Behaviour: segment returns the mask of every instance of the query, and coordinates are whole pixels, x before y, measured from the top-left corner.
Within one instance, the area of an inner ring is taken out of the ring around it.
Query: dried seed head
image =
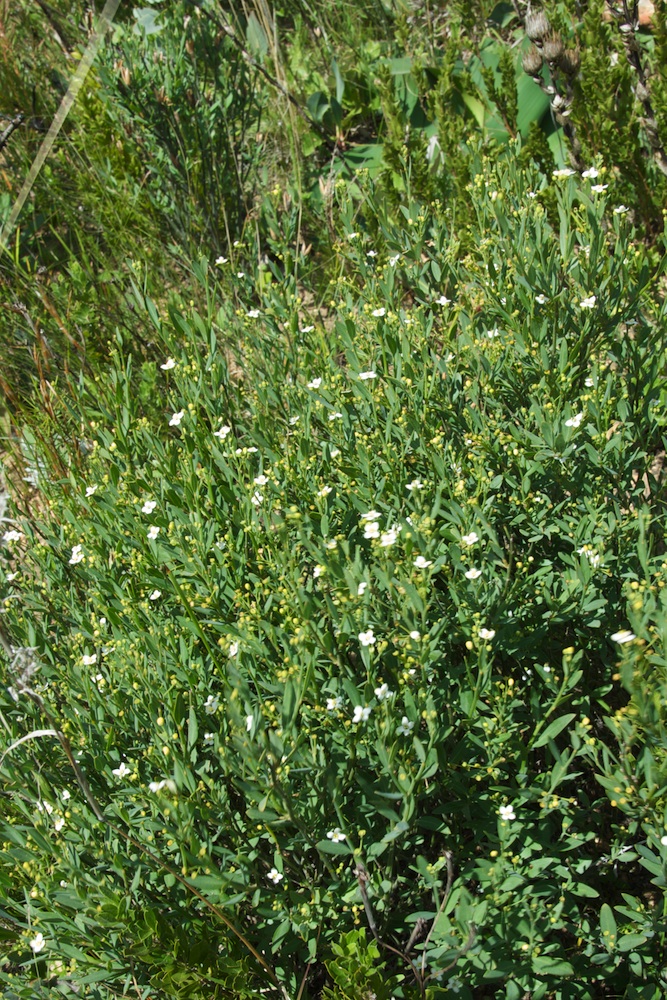
[[[575,76],[580,67],[580,54],[577,50],[571,49],[567,49],[562,54],[560,58],[559,65],[565,74],[569,76]]]
[[[558,63],[564,51],[562,40],[559,34],[555,33],[545,39],[543,43],[543,53],[546,60],[550,65]]]
[[[531,41],[539,43],[550,33],[550,25],[546,15],[541,11],[530,13],[526,16],[525,25],[525,31]]]
[[[540,72],[542,65],[542,55],[533,44],[528,51],[523,56],[522,61],[522,65],[524,72],[533,77],[537,76]]]

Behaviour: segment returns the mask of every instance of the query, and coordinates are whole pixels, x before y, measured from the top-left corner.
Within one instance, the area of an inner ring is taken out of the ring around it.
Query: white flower
[[[589,297],[585,298],[580,301],[580,308],[587,309],[591,309],[595,307],[596,301],[596,295],[592,295]]]
[[[169,357],[166,362],[160,365],[161,370],[169,370],[173,369],[176,365],[175,359]]]
[[[368,257],[373,258],[377,257],[377,253],[375,250],[371,250],[366,253],[367,258]]]
[[[380,535],[379,526],[378,522],[373,521],[365,524],[364,529],[364,538],[369,539],[377,539]]]
[[[336,539],[333,539],[326,542],[325,546],[327,550],[333,550],[337,548],[337,544],[338,544]]]
[[[154,589],[149,596],[149,600],[154,601],[158,600],[159,599],[161,595],[161,591],[157,589]]]
[[[596,184],[591,187],[591,191],[594,193],[603,193],[609,186],[605,184]]]
[[[376,378],[377,376],[376,372],[369,370],[370,371],[360,372],[358,376],[360,380],[371,380]]]
[[[375,510],[372,510],[362,515],[361,516],[361,520],[370,521],[376,521],[380,516],[381,518],[381,513]]]
[[[156,507],[158,502],[152,500],[148,500],[142,505],[141,512],[145,514],[151,514]]]
[[[593,387],[594,385],[594,379],[590,376],[585,379],[585,386],[589,388]]]
[[[345,840],[346,836],[338,826],[335,829],[328,831],[326,835],[328,839],[335,843],[341,842]]]
[[[621,630],[611,635],[611,640],[620,644],[622,644],[630,642],[636,638],[635,634],[628,630]]]
[[[380,543],[382,547],[388,547],[394,544],[397,540],[400,530],[399,526],[394,525],[394,526],[380,536]]]
[[[544,294],[540,293],[535,297],[535,301],[539,304],[541,305],[546,303],[547,299],[547,298]]]
[[[97,655],[95,654],[90,655],[84,654],[81,658],[81,663],[86,666],[95,665],[97,662]]]
[[[324,486],[317,492],[317,496],[322,498],[328,496],[332,491],[332,487],[328,486]]]
[[[407,491],[420,490],[424,488],[423,484],[420,480],[416,478],[406,485]]]
[[[224,440],[228,436],[231,431],[231,427],[227,425],[223,425],[217,431],[213,432],[215,436],[221,440]]]
[[[527,196],[532,199],[534,199],[538,197],[538,196],[537,192],[533,191],[529,191],[528,193],[527,191]]]
[[[572,169],[568,168],[562,168],[553,171],[552,176],[557,179],[565,178],[573,175],[576,172]]]
[[[262,494],[257,491],[251,496],[251,502],[254,506],[258,506],[262,503],[264,498]]]
[[[312,325],[308,325],[300,328],[300,332],[303,333],[308,333],[313,331],[315,327]]]
[[[84,555],[82,551],[82,545],[76,545],[72,547],[71,558],[70,556],[69,564],[74,565],[80,563],[84,559]]]
[[[386,309],[383,307],[379,307],[372,311],[373,317],[379,318],[384,317],[386,313]]]
[[[407,716],[403,716],[401,723],[397,728],[396,732],[400,735],[409,735],[414,727],[414,723],[409,720]]]
[[[246,314],[248,318],[255,319],[259,317],[260,313],[258,309],[251,309]]]
[[[355,706],[353,714],[352,722],[356,724],[367,721],[369,719],[371,712],[371,706]]]
[[[660,841],[662,846],[667,846],[667,835],[663,835]]]
[[[486,334],[489,339],[493,339],[499,336],[500,336],[500,332],[498,328],[497,327],[487,331],[486,330]]]
[[[267,874],[267,878],[272,882],[277,885],[285,876],[281,873],[274,867]]]
[[[436,304],[444,306],[451,304],[451,300],[448,299],[445,295],[441,295],[438,299],[435,300]]]
[[[204,705],[204,709],[206,713],[210,715],[215,714],[219,706],[219,698],[213,695],[209,695]]]
[[[413,565],[418,569],[426,569],[432,565],[432,561],[427,560],[426,558],[420,555],[414,561]]]
[[[349,234],[348,235],[347,239],[351,241],[359,237],[359,233],[357,232],[353,232]]]
[[[342,705],[342,699],[339,695],[338,697],[327,698],[326,705],[326,711],[331,712],[336,711],[340,709]]]
[[[155,540],[160,532],[160,527],[155,525],[149,527],[147,534],[147,538],[150,540]]]
[[[382,683],[380,686],[374,689],[374,693],[376,697],[380,702],[388,699],[394,696],[394,692],[390,690],[386,683]]]
[[[268,477],[263,474],[258,475],[260,476],[255,477],[253,481],[255,485],[261,486],[265,485],[269,482]]]
[[[215,263],[216,265],[221,266],[227,263],[228,259],[223,256],[220,256],[216,258]]]
[[[50,803],[46,802],[38,802],[37,807],[38,811],[42,812],[46,811],[47,815],[51,815],[53,811],[53,807]]]
[[[582,178],[589,179],[594,179],[599,176],[599,172],[596,168],[592,167],[582,172]]]
[[[623,204],[620,205],[613,209],[614,214],[623,214],[628,212],[629,211],[629,207]]]
[[[64,789],[61,793],[61,797],[63,801],[67,801],[71,798],[71,794],[68,789]]]
[[[491,629],[482,628],[478,630],[478,637],[484,640],[489,640],[493,639],[496,633],[495,630]]]
[[[289,426],[293,426],[297,424],[300,418],[298,414],[289,418]]]
[[[307,388],[315,390],[319,388],[322,382],[322,377],[317,377],[307,384]]]
[[[368,586],[368,583],[364,581],[358,584],[357,592],[357,596],[362,597]]]
[[[19,541],[23,534],[15,530],[9,530],[3,534],[3,542],[9,543]]]
[[[119,778],[123,778],[130,774],[131,774],[131,769],[123,762],[120,763],[119,767],[113,769],[112,774]]]
[[[325,570],[325,567],[319,564],[314,567],[313,574],[313,579],[318,579],[322,574]]]
[[[97,490],[98,489],[98,485],[97,484],[93,484],[93,485],[86,487],[85,495],[88,497],[92,496]]]
[[[465,577],[470,580],[476,580],[482,575],[482,571],[476,568],[472,567],[465,573]]]
[[[149,782],[149,790],[153,793],[157,793],[163,789],[167,784],[166,780],[161,780],[159,781],[153,781]]]
[[[400,254],[395,254],[397,255],[391,256],[388,260],[388,262],[391,267],[395,266],[400,258]]]
[[[342,413],[338,411],[334,411],[328,415],[329,422],[339,419],[343,417]],[[334,457],[333,451],[331,456]]]
[[[41,932],[38,932],[34,938],[30,942],[30,947],[35,955],[40,952],[44,949],[46,943],[45,938]]]
[[[376,641],[373,630],[371,629],[365,631],[358,634],[358,639],[362,646],[366,647],[374,645]]]
[[[246,731],[251,732],[253,726],[254,720],[254,715],[250,714],[246,716]]]
[[[514,810],[512,805],[505,805],[500,807],[498,811],[502,821],[510,821],[516,818]]]
[[[169,422],[169,426],[179,426],[183,418],[185,411],[181,410],[173,414]]]
[[[466,535],[462,536],[461,543],[468,547],[472,546],[479,541],[478,535],[474,531]]]
[[[578,428],[582,421],[584,415],[582,411],[565,421],[565,426],[574,428]]]
[[[16,572],[13,573],[10,573],[6,574],[6,581],[11,583],[15,579],[20,575]]]
[[[64,818],[60,817],[54,823],[54,828],[56,832],[60,832],[65,826],[66,822]]]
[[[415,641],[419,641],[421,638],[421,634],[418,630],[414,630],[409,633],[409,637]]]
[[[239,642],[232,642],[230,646],[228,651],[228,655],[230,658],[234,657],[238,654],[239,646]]]
[[[245,273],[241,271],[242,272],[237,272],[237,276],[240,280],[241,279],[245,277]]]

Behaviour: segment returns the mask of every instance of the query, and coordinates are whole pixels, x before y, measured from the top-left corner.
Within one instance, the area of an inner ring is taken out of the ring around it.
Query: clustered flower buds
[[[525,25],[525,31],[531,41],[539,45],[550,32],[550,25],[546,15],[541,11],[530,13],[526,16]]]

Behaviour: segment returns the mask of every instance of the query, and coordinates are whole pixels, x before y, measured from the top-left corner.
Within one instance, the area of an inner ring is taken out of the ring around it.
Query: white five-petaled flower
[[[382,683],[380,686],[374,689],[374,693],[379,702],[392,698],[395,692],[391,691],[386,683]]]
[[[147,538],[150,540],[155,540],[160,532],[160,527],[155,525],[151,525],[147,533]]]
[[[222,425],[218,430],[213,432],[215,436],[221,440],[225,439],[231,431],[231,427],[227,425]]]
[[[377,376],[376,372],[371,370],[360,372],[358,375],[359,379],[364,381],[369,380],[375,379]]]
[[[500,330],[496,327],[486,331],[486,334],[489,339],[493,339],[500,336]]]
[[[324,498],[332,492],[332,487],[328,486],[323,486],[317,493],[317,497]]]
[[[145,514],[151,514],[156,507],[158,502],[152,500],[148,500],[142,505],[141,512]]]
[[[394,525],[386,532],[381,534],[380,539],[380,545],[383,547],[389,547],[396,543],[400,530],[400,526]]]
[[[630,642],[636,638],[635,634],[628,630],[621,630],[611,635],[611,640],[620,644],[622,644]]]
[[[506,821],[510,821],[516,818],[513,806],[511,805],[504,805],[500,806],[498,811],[500,816],[501,820]]]
[[[97,655],[95,654],[87,655],[89,654],[84,654],[81,658],[81,663],[85,666],[89,666],[97,664]]]
[[[380,537],[379,523],[375,521],[370,521],[365,524],[364,529],[364,538],[369,539],[375,539]]]
[[[63,801],[67,801],[71,798],[71,794],[68,789],[64,789],[61,793],[61,797]]]
[[[339,695],[335,697],[327,698],[326,705],[326,711],[331,712],[336,711],[340,709],[342,705],[342,699]]]
[[[483,640],[489,640],[493,639],[496,633],[493,629],[482,628],[478,630],[478,636]]]
[[[160,365],[161,370],[171,370],[176,366],[176,362],[174,358],[169,357],[166,362]]]
[[[465,577],[470,580],[476,580],[482,575],[482,571],[475,567],[471,567],[465,574]]]
[[[341,842],[345,840],[346,836],[338,826],[335,829],[328,831],[326,835],[328,839],[335,843]]]
[[[252,714],[248,714],[245,721],[246,723],[246,731],[251,732],[253,725],[254,721],[254,717]]]
[[[256,476],[253,481],[255,485],[261,486],[266,485],[269,481],[268,477],[263,474]]]
[[[472,546],[479,541],[478,535],[474,531],[461,537],[461,543],[468,547]]]
[[[236,656],[238,652],[239,648],[239,642],[231,642],[228,652],[228,656],[231,658]]]
[[[592,167],[582,172],[582,177],[586,179],[594,179],[599,176],[599,172],[596,168]]]
[[[329,423],[337,419],[341,419],[343,417],[343,413],[339,411],[334,411],[328,415]],[[333,452],[332,453],[332,457],[334,457]]]
[[[618,206],[613,209],[614,214],[623,214],[629,212],[629,207],[623,204]]]
[[[596,302],[596,298],[595,294],[585,298],[580,301],[580,308],[585,309],[591,309],[595,307]]]
[[[377,251],[370,249],[366,254],[367,257],[373,258],[377,257]]]
[[[368,584],[365,580],[359,583],[357,590],[357,596],[363,596],[364,593],[368,586]]]
[[[307,333],[311,332],[316,328],[312,325],[307,325],[300,328],[300,332],[303,333]]]
[[[299,415],[294,415],[289,418],[289,426],[293,426],[297,424],[300,418]]]
[[[219,698],[212,694],[207,697],[204,707],[205,712],[210,715],[215,714],[219,706]]]
[[[413,565],[418,569],[426,569],[432,565],[432,561],[428,560],[423,556],[419,555],[414,561]]]
[[[535,301],[539,304],[541,305],[546,303],[547,299],[547,298],[544,294],[540,293],[535,297]]]
[[[421,638],[421,634],[418,630],[414,630],[409,633],[410,638],[414,640],[415,641],[419,641]]]
[[[588,376],[585,380],[585,386],[589,388],[593,387],[594,385],[594,381],[593,377]]]
[[[3,542],[9,543],[19,541],[23,534],[15,530],[9,530],[3,534]]]
[[[267,873],[267,878],[272,882],[277,885],[285,876],[274,867]]]
[[[388,264],[393,267],[397,264],[399,259],[400,259],[400,254],[396,254],[388,258]]]
[[[372,710],[370,706],[361,706],[359,705],[354,708],[352,723],[357,724],[367,721],[369,718]]]
[[[112,774],[119,778],[123,778],[130,774],[131,774],[131,769],[123,762],[120,763],[119,767],[112,769]]]
[[[260,313],[258,309],[251,309],[246,314],[248,318],[255,319],[259,317]]]
[[[575,171],[570,168],[562,168],[553,171],[552,176],[557,179],[567,178],[574,175]]]
[[[155,601],[159,599],[161,595],[161,591],[157,589],[155,589],[150,593],[149,598],[150,601]]]
[[[251,502],[254,506],[258,506],[262,503],[264,498],[262,494],[257,491],[255,491],[251,498]]]
[[[79,544],[72,547],[71,556],[69,560],[69,564],[74,565],[80,563],[84,559],[84,555],[82,551],[82,545]]]
[[[322,377],[317,377],[312,380],[307,384],[307,388],[315,390],[319,388],[322,382]]]
[[[361,520],[368,521],[376,521],[381,515],[381,513],[375,510],[372,510],[362,515],[361,516]]]
[[[98,488],[98,484],[94,484],[87,487],[86,488],[85,493],[86,497],[90,497],[91,496],[96,492]]]
[[[60,817],[54,821],[54,828],[56,832],[60,832],[65,826],[66,822],[63,817]]]
[[[376,318],[380,318],[384,317],[386,313],[386,309],[383,307],[379,307],[372,311],[372,315]]]
[[[608,184],[596,184],[591,187],[591,191],[594,193],[602,193],[608,188]]]
[[[36,954],[42,951],[46,945],[46,941],[42,933],[38,932],[35,937],[31,939],[30,943],[30,947],[34,954]]]
[[[444,306],[451,304],[451,300],[449,299],[443,294],[435,300],[436,304]]]
[[[423,483],[417,478],[411,481],[410,483],[406,484],[406,488],[408,491],[419,490],[423,489],[424,487]]]
[[[161,780],[159,781],[153,781],[149,782],[149,790],[153,793],[157,793],[163,789],[167,784],[166,780]]]
[[[374,645],[376,641],[373,630],[371,629],[365,631],[358,634],[358,639],[362,646],[366,647]]]
[[[228,260],[225,256],[220,256],[215,259],[215,264],[219,266],[226,264]]]
[[[184,416],[185,412],[186,411],[182,410],[174,413],[169,421],[169,426],[179,426]]]
[[[400,724],[397,728],[396,732],[400,735],[409,735],[414,727],[414,722],[410,721],[407,716],[403,716]]]
[[[319,564],[314,567],[313,574],[313,579],[317,579],[321,576],[324,571],[325,573],[325,567]]]
[[[565,426],[574,428],[578,428],[582,421],[584,416],[583,412],[579,412],[572,417],[565,421]]]

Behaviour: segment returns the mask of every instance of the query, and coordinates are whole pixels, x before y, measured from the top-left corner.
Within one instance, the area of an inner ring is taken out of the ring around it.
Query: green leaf
[[[317,848],[324,853],[335,855],[348,855],[352,854],[351,848],[343,842],[334,842],[328,839],[319,841],[316,845]]]
[[[617,933],[617,924],[612,909],[608,904],[604,903],[601,908],[600,913],[600,929],[604,945],[611,951],[615,948]]]
[[[538,738],[532,745],[532,749],[537,749],[545,745],[563,731],[576,717],[576,713],[571,713],[552,721]]]

